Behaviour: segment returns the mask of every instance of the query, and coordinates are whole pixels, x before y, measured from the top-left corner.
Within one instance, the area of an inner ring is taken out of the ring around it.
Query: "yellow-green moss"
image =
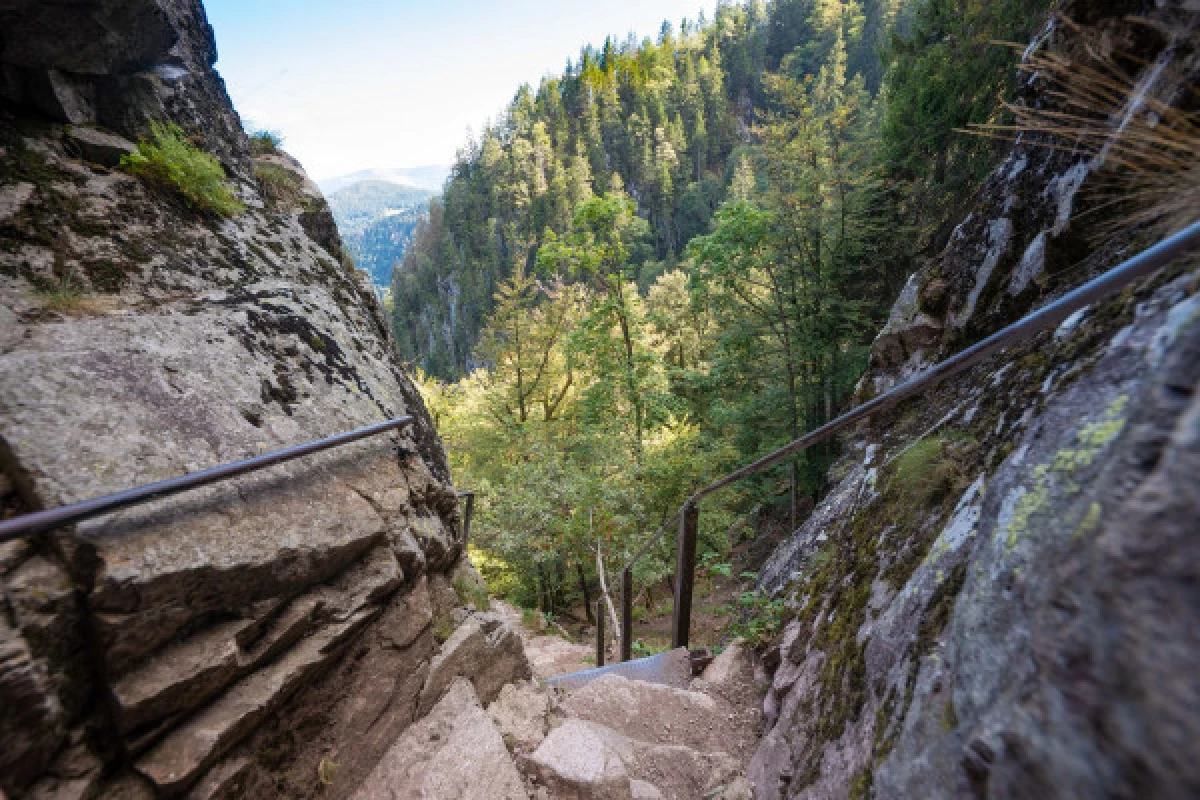
[[[958,727],[958,720],[952,697],[948,698],[943,708],[940,722],[943,733],[949,733]]]
[[[1102,509],[1101,503],[1096,502],[1092,502],[1084,514],[1079,524],[1073,533],[1072,538],[1078,539],[1083,538],[1093,533],[1099,526]]]
[[[1105,411],[1100,420],[1083,425],[1076,435],[1077,447],[1060,449],[1048,463],[1037,466],[1032,473],[1032,481],[1018,499],[1012,515],[1003,532],[1007,549],[1012,550],[1020,538],[1028,532],[1031,518],[1048,510],[1052,480],[1062,480],[1067,495],[1077,493],[1080,487],[1073,478],[1078,471],[1092,465],[1098,456],[1123,430],[1128,397],[1122,394],[1115,398]]]
[[[851,781],[849,787],[848,800],[869,800],[873,779],[873,775],[871,767],[867,766],[856,774]]]

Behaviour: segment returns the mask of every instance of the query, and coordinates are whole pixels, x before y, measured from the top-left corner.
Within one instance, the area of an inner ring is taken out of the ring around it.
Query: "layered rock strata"
[[[217,73],[212,33],[196,0],[4,4],[0,12],[0,496],[6,516],[94,497],[404,415],[415,419],[402,430],[0,548],[0,788],[10,797],[346,797],[398,735],[462,675],[484,693],[529,673],[513,634],[489,621],[471,623],[468,655],[440,645],[465,617],[449,576],[462,562],[457,501],[440,443],[418,395],[394,354],[378,304],[364,276],[343,264],[341,243],[321,194],[286,153],[253,156]],[[171,191],[113,169],[153,120],[173,122],[221,161],[247,210],[228,219],[197,213]]]

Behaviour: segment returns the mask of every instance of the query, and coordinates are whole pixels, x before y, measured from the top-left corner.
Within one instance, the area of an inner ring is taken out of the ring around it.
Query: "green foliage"
[[[781,631],[787,620],[786,606],[783,600],[772,598],[768,592],[756,589],[742,592],[737,597],[729,610],[730,621],[725,630],[725,634],[732,638],[741,637],[752,647],[759,648],[771,642]]]
[[[461,603],[466,606],[470,606],[479,611],[487,611],[490,606],[489,592],[486,584],[482,586],[465,579],[457,578],[452,581],[452,585]]]
[[[278,154],[282,148],[283,140],[282,135],[275,131],[267,130],[259,130],[249,133],[249,139],[252,153],[256,155],[269,155]]]
[[[433,191],[377,180],[358,181],[331,193],[327,199],[338,225],[339,231],[343,236],[352,236],[363,233],[372,225],[386,217],[404,215],[407,211],[414,224],[417,217],[426,210],[429,202],[435,195]]]
[[[662,642],[645,642],[640,639],[635,639],[631,644],[631,651],[633,658],[642,658],[660,654],[669,650],[670,648],[669,644]]]
[[[245,209],[242,203],[236,198],[226,180],[224,169],[215,157],[202,151],[190,142],[178,125],[153,122],[150,138],[139,143],[137,150],[123,157],[120,165],[124,171],[176,191],[195,209],[232,217]]]
[[[920,0],[913,4],[906,30],[894,34],[887,49],[887,106],[882,120],[880,160],[892,184],[887,196],[914,235],[916,252],[941,246],[963,203],[995,164],[1002,150],[998,141],[965,133],[968,125],[1001,122],[1003,109],[1000,101],[1010,97],[1016,85],[1016,51],[1002,42],[1027,42],[1044,23],[1051,4],[1048,0]]]
[[[474,540],[493,562],[481,569],[495,592],[548,613],[562,613],[595,596],[597,554],[605,560],[611,591],[620,565],[700,486],[832,419],[850,402],[875,334],[925,244],[994,152],[951,142],[953,127],[994,112],[1007,87],[1003,64],[979,36],[1017,35],[1037,24],[1034,0],[1005,0],[994,7],[972,0],[951,20],[944,0],[753,0],[741,5],[721,3],[712,22],[665,29],[659,39],[586,48],[562,75],[519,89],[503,118],[461,152],[441,199],[433,200],[392,278],[392,324],[400,350],[419,364],[423,395],[449,451],[457,480],[479,491]],[[821,677],[841,693],[821,726],[835,736],[863,697],[863,656],[849,631],[866,610],[870,583],[835,588],[837,570],[874,575],[874,528],[853,531],[854,545],[819,551],[809,564],[813,600],[800,613],[818,627],[820,601],[839,590],[839,613],[816,630],[831,654]],[[959,480],[955,462],[973,445],[948,435],[924,440],[898,456],[880,480],[901,552],[884,577],[900,586],[929,545],[928,513],[942,513]],[[733,577],[732,548],[759,510],[820,492],[835,451],[826,445],[705,501],[699,524],[702,575]],[[738,597],[732,632],[760,644],[775,635],[787,614],[781,601],[750,591]],[[673,567],[669,535],[637,563],[638,587],[669,580]],[[969,117],[916,118],[927,101],[934,110],[954,105],[942,92],[968,92]],[[877,53],[891,37],[887,73]],[[926,125],[906,141],[904,125]]]
[[[720,576],[728,578],[732,576],[732,564],[725,562],[719,562],[720,554],[714,551],[710,551],[702,556],[700,560],[700,568],[713,576]]]

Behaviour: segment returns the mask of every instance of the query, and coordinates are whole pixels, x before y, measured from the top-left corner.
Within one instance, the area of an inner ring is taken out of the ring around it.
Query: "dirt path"
[[[543,679],[591,668],[595,666],[594,651],[590,646],[573,643],[558,635],[530,630],[524,623],[521,610],[499,600],[492,600],[491,607],[493,611],[503,614],[510,623],[520,634],[529,660],[536,678]]]

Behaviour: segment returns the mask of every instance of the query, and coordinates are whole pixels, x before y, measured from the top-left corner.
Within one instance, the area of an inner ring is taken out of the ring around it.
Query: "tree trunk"
[[[607,588],[605,574],[600,545],[598,540],[596,549],[597,563],[597,570],[601,593],[607,606],[612,623],[612,636],[620,636],[621,626],[610,595]]]
[[[540,610],[544,613],[550,611],[547,581],[544,567],[540,562],[537,567],[538,603]]]
[[[576,569],[580,587],[582,593],[586,617],[586,621],[590,624],[595,624],[595,621],[592,610],[592,603],[582,562],[576,562]]]

